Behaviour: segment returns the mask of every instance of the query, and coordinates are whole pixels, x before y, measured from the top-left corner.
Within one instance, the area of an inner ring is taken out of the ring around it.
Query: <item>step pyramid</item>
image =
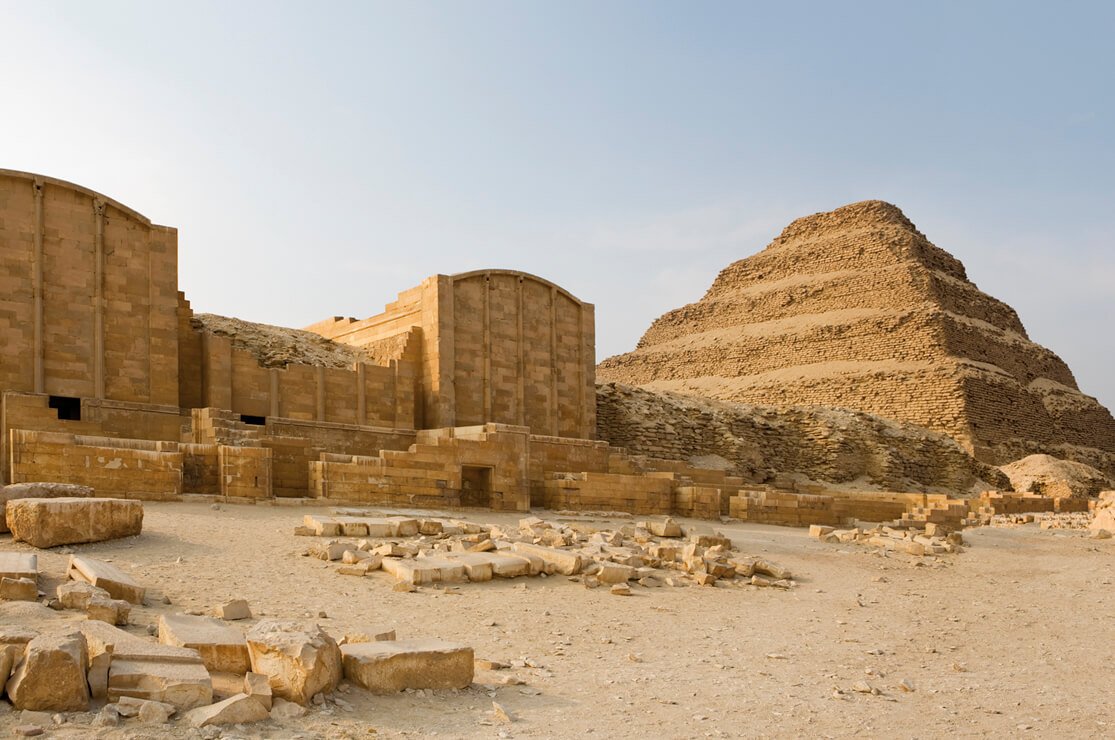
[[[1086,462],[1111,474],[1115,471],[1115,421],[1105,407],[1080,391],[1069,368],[1055,353],[1031,341],[1014,310],[970,283],[961,261],[931,243],[897,207],[881,201],[865,201],[793,221],[764,251],[725,267],[700,301],[665,313],[650,326],[633,352],[605,359],[597,369],[598,382],[615,382],[754,404],[827,406],[862,411],[921,425],[948,434],[984,463],[1001,464],[1038,452]]]

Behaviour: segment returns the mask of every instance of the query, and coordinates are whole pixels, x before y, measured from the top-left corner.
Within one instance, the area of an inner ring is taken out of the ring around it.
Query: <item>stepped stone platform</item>
[[[880,201],[866,201],[794,221],[764,251],[725,267],[700,301],[668,312],[651,324],[633,352],[606,359],[597,367],[597,379],[745,403],[846,408],[917,424],[949,435],[981,461],[996,465],[1041,452],[1086,463],[1110,473],[1115,470],[1115,421],[1107,409],[1080,391],[1070,370],[1055,353],[1031,341],[1013,308],[981,291],[968,278],[961,261],[931,243],[897,207]]]

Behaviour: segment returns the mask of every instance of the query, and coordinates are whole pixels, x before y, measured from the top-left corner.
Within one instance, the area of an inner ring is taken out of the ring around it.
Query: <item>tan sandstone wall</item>
[[[155,225],[135,211],[92,191],[57,179],[0,169],[0,390],[17,390],[73,397],[174,405],[178,403],[177,312],[177,235],[175,229]]]
[[[490,270],[428,278],[419,287],[406,291],[380,315],[359,321],[337,317],[306,328],[336,341],[360,347],[378,357],[407,346],[404,334],[415,332],[421,348],[418,383],[422,395],[420,427],[431,428],[497,423],[529,427],[534,433],[590,439],[595,433],[593,390],[595,371],[594,308],[553,284],[525,273],[501,270]]]

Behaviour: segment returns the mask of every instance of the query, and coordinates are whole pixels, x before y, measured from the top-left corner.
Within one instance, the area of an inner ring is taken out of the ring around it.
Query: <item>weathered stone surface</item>
[[[463,566],[467,577],[470,582],[483,582],[492,580],[493,574],[493,565],[491,557],[486,553],[475,553],[456,552],[446,554],[445,558]]]
[[[124,625],[128,624],[131,606],[128,602],[121,599],[114,599],[94,596],[89,602],[85,609],[88,619],[102,621],[114,625]]]
[[[75,581],[71,580],[58,585],[56,589],[56,596],[63,608],[85,610],[94,596],[107,599],[112,597],[108,592],[85,581]]]
[[[6,517],[14,539],[27,542],[35,547],[46,548],[67,544],[96,542],[141,534],[144,507],[140,501],[100,498],[25,498],[8,501],[6,505]]]
[[[163,702],[184,710],[212,702],[212,683],[208,672],[202,663],[185,663],[127,659],[114,656],[110,664],[107,691],[109,701],[124,696]]]
[[[243,599],[233,599],[215,608],[214,613],[218,618],[229,620],[235,620],[250,619],[252,615],[248,602]]]
[[[575,575],[579,573],[583,566],[582,556],[575,552],[521,542],[515,542],[512,549],[517,553],[539,557],[549,566],[562,575]]]
[[[92,698],[101,701],[107,699],[108,678],[112,657],[111,652],[103,652],[96,655],[90,655],[88,663],[87,680]]]
[[[165,723],[178,710],[175,706],[167,703],[128,697],[120,697],[115,704],[118,714],[123,717],[138,717],[142,723]]]
[[[636,569],[630,566],[614,563],[606,562],[600,564],[600,568],[595,575],[601,583],[608,584],[619,584],[624,583],[635,578],[636,573]]]
[[[466,688],[472,683],[474,669],[473,648],[439,640],[417,640],[389,641],[348,644],[342,647],[345,678],[375,693],[391,693],[406,689],[431,689]]]
[[[679,538],[683,536],[683,532],[681,526],[674,520],[668,518],[664,520],[651,520],[643,523],[645,527],[652,535],[660,537]]]
[[[463,564],[453,562],[447,559],[434,557],[417,559],[412,560],[387,557],[382,560],[381,568],[395,577],[398,581],[416,585],[420,585],[438,582],[461,582],[466,580],[465,569]]]
[[[25,644],[0,644],[0,688],[6,685],[13,669],[22,658],[25,651]]]
[[[530,575],[536,575],[542,571],[544,564],[540,558],[523,555],[512,554],[507,552],[486,552],[487,556],[492,565],[493,575],[502,578],[512,578]]]
[[[245,693],[240,693],[223,701],[207,706],[195,708],[185,715],[185,721],[192,726],[198,728],[212,725],[235,724],[246,724],[269,719],[269,710],[257,699]]]
[[[18,601],[36,601],[38,597],[37,581],[29,578],[18,578],[2,577],[0,580],[0,599]]]
[[[15,708],[43,711],[83,711],[89,707],[89,692],[86,676],[87,653],[84,640],[80,634],[72,633],[61,635],[41,635],[29,641],[23,659],[14,670],[7,684],[8,696]]]
[[[305,705],[316,693],[332,691],[340,680],[342,671],[340,650],[336,642],[317,625],[297,622],[265,620],[258,623],[246,634],[252,671],[268,675],[274,696]]]
[[[90,557],[74,555],[70,557],[68,572],[70,578],[83,581],[106,591],[111,597],[125,600],[134,604],[142,604],[146,591],[128,575],[113,565]]]
[[[396,632],[394,628],[384,625],[365,625],[357,628],[348,630],[340,641],[340,645],[349,644],[356,644],[365,642],[388,641],[396,640]]]
[[[192,649],[162,644],[141,638],[100,621],[87,621],[80,624],[79,628],[85,640],[90,658],[90,676],[103,655],[110,655],[105,693],[110,702],[124,696],[169,703],[180,709],[187,709],[211,703],[213,691],[210,676],[197,651]]]
[[[286,720],[299,718],[305,715],[307,711],[305,706],[292,702],[287,701],[281,698],[275,697],[273,700],[273,705],[269,715],[272,719],[280,722]]]
[[[248,672],[251,666],[244,634],[237,628],[212,618],[179,614],[175,615],[161,615],[158,622],[159,642],[163,644],[191,648],[198,651],[207,670],[242,674]]]
[[[15,579],[22,578],[37,580],[38,574],[38,564],[37,555],[33,553],[0,552],[0,577],[6,577]]]
[[[7,502],[14,499],[33,498],[82,498],[91,497],[95,494],[93,488],[82,485],[65,483],[45,482],[31,482],[12,484],[0,487],[0,511],[4,511]],[[5,515],[0,517],[0,532],[9,532]]]
[[[269,712],[273,705],[273,695],[268,676],[262,674],[249,671],[244,677],[243,686],[243,692],[259,701]]]

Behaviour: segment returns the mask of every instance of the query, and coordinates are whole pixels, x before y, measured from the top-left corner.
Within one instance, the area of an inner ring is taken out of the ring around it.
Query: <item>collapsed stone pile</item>
[[[869,529],[859,528],[841,529],[820,525],[811,525],[809,535],[826,543],[841,544],[856,544],[879,549],[885,552],[899,552],[920,557],[962,552],[964,543],[962,535],[958,532],[939,532],[930,524],[924,532],[911,528],[903,529],[880,525]]]
[[[334,540],[309,547],[302,554],[342,563],[337,569],[340,574],[364,576],[381,569],[395,577],[397,590],[410,590],[423,585],[489,581],[495,578],[564,575],[589,587],[608,586],[618,595],[631,594],[631,582],[643,587],[702,585],[741,585],[793,587],[791,572],[763,558],[743,555],[734,549],[730,539],[706,526],[685,529],[671,519],[641,521],[614,529],[599,529],[579,522],[568,525],[532,517],[520,520],[517,531],[453,519],[377,517],[359,510],[337,509],[332,516],[307,515],[295,534],[322,537],[348,536],[362,539]]]

